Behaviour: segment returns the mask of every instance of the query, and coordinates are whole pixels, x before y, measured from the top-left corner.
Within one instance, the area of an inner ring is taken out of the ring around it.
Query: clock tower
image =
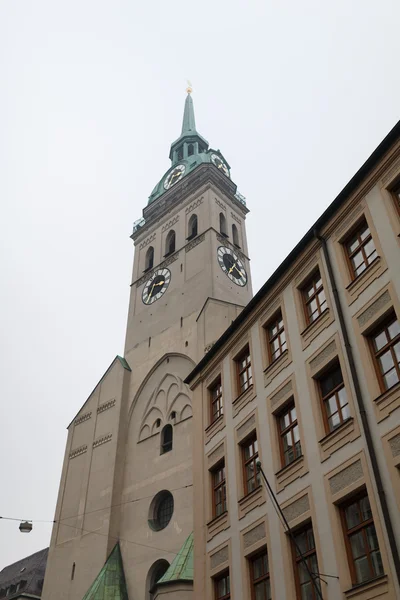
[[[192,96],[189,88],[185,103],[181,136],[172,143],[169,156],[171,165],[152,191],[142,217],[134,226],[132,236],[135,249],[124,357],[116,357],[70,425],[42,600],[58,599],[103,598],[98,591],[107,579],[107,569],[112,571],[119,598],[141,600],[156,598],[186,600],[191,597],[190,553],[192,549],[192,417],[191,394],[184,382],[185,377],[246,305],[252,294],[245,225],[247,207],[231,177],[229,164],[220,151],[212,149],[196,128]]]

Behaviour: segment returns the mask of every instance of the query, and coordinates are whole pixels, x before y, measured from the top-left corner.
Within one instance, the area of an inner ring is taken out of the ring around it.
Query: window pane
[[[390,339],[394,339],[396,336],[400,334],[400,325],[399,321],[396,320],[396,321],[388,326],[388,328]]]
[[[294,421],[297,419],[296,413],[296,409],[293,405],[293,407],[290,411],[291,420]]]
[[[356,239],[351,240],[349,244],[348,245],[348,249],[350,253],[353,253],[359,245],[359,243],[358,238],[354,238]]]
[[[371,577],[368,561],[367,557],[363,557],[356,560],[355,564],[357,583],[361,583],[365,581],[368,581]]]
[[[358,505],[359,504],[355,503],[350,505],[345,509],[346,523],[347,521],[347,528],[350,529],[357,525],[361,522],[359,510]]]
[[[347,389],[343,388],[342,389],[338,391],[339,403],[341,407],[345,406],[347,403],[347,395],[346,390]]]
[[[337,428],[341,424],[340,417],[338,413],[333,414],[328,420],[329,426],[329,430],[332,431]]]
[[[371,558],[373,565],[375,577],[383,574],[384,572],[380,551],[378,550],[376,551],[371,553]]]
[[[367,257],[371,257],[371,256],[374,252],[376,257],[376,252],[374,243],[372,239],[370,239],[364,246]]]
[[[374,337],[374,342],[376,350],[378,350],[378,351],[387,344],[388,341],[385,330]]]
[[[347,405],[343,407],[342,408],[342,417],[343,421],[344,421],[350,417],[350,413],[349,406]]]
[[[366,554],[365,542],[363,532],[362,530],[350,536],[350,541],[353,558],[358,558]]]
[[[395,385],[399,380],[399,378],[395,369],[393,369],[393,370],[386,374],[384,377],[385,388],[388,389]]]
[[[337,413],[337,408],[336,397],[332,396],[326,400],[325,403],[326,408],[328,416],[328,417],[332,415]]]
[[[375,528],[373,524],[372,524],[365,529],[367,538],[368,545],[370,550],[375,550],[379,549],[379,546],[376,533]]]
[[[394,345],[394,350],[397,362],[400,363],[400,342],[398,342],[398,343]]]
[[[380,367],[381,367],[381,371],[383,374],[387,372],[393,368],[394,364],[391,352],[388,350],[381,355],[379,359]]]
[[[372,513],[368,496],[366,496],[361,499],[359,505],[360,503],[361,517],[362,521],[366,521],[372,518]]]
[[[293,429],[293,437],[296,445],[300,438],[299,434],[299,430],[298,426],[295,426]]]

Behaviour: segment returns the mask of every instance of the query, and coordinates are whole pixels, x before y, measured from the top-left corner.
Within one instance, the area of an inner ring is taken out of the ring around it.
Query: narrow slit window
[[[173,444],[173,430],[172,425],[168,424],[163,429],[161,433],[161,452],[159,453],[163,454],[168,452],[172,450]]]

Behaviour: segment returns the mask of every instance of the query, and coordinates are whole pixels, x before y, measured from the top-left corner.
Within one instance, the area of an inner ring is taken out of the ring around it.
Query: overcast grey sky
[[[169,166],[169,145],[180,133],[187,77],[193,82],[197,128],[213,147],[221,149],[232,168],[232,177],[251,209],[247,224],[254,289],[258,289],[399,119],[400,3],[394,0],[337,0],[333,2],[286,0],[203,0],[199,2],[170,1],[106,0],[0,0],[0,93],[1,305],[0,450],[1,478],[0,515],[31,519],[53,519],[68,425],[116,354],[123,352],[133,248],[129,235],[153,187]],[[30,535],[19,534],[18,523],[0,521],[0,568],[49,544],[51,525],[36,523]]]

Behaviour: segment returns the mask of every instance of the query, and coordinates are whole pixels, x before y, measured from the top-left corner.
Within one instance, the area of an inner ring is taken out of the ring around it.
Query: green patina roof
[[[117,543],[105,563],[99,574],[83,598],[83,600],[128,600],[128,596],[121,553],[119,543]]]
[[[194,548],[193,532],[188,537],[177,555],[164,575],[157,583],[157,585],[174,581],[193,581],[193,576],[194,570],[193,566]]]
[[[117,358],[123,367],[125,369],[131,371],[131,369],[125,358],[121,357],[122,356],[117,355]]]
[[[148,204],[150,204],[157,199],[166,191],[163,184],[170,171],[174,169],[178,164],[186,167],[184,175],[185,177],[193,171],[198,166],[204,163],[211,163],[211,153],[218,153],[229,168],[229,165],[220,152],[210,149],[207,141],[197,132],[196,127],[193,100],[191,94],[188,92],[185,103],[181,134],[179,138],[172,143],[170,151],[171,166],[154,188],[149,197]],[[189,152],[188,148],[191,143],[194,153],[189,156]]]

